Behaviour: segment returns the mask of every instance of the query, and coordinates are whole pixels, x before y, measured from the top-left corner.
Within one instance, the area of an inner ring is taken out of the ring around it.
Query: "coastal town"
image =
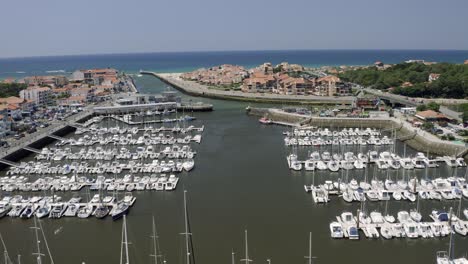
[[[43,128],[48,126],[53,122],[64,120],[68,117],[82,111],[86,106],[100,104],[110,100],[112,95],[124,92],[136,92],[132,79],[124,74],[120,74],[117,70],[109,68],[97,69],[76,70],[69,75],[33,76],[26,77],[19,79],[7,78],[1,81],[2,88],[6,89],[10,86],[15,85],[16,89],[7,97],[0,98],[0,134],[3,138],[0,144],[4,147],[8,147],[8,139],[14,138],[18,140],[24,136],[24,133],[33,133],[39,128]]]
[[[306,71],[305,67],[301,65],[284,62],[274,66],[270,63],[265,63],[255,68],[248,70],[241,66],[231,65],[226,64],[219,66],[215,66],[208,69],[200,69],[195,71],[182,74],[181,78],[185,80],[195,81],[201,84],[216,87],[232,88],[247,93],[270,93],[288,95],[305,95],[328,96],[347,96],[351,95],[351,84],[343,82],[337,76],[329,75],[319,77]]]

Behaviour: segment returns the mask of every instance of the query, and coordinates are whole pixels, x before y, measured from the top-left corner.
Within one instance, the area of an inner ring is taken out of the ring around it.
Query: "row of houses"
[[[207,85],[230,85],[238,83],[241,83],[243,79],[247,77],[249,74],[247,70],[244,67],[235,65],[224,64],[219,66],[213,67],[206,69],[204,68],[182,74],[181,77],[182,79],[194,81]]]
[[[109,68],[99,69],[78,70],[73,72],[69,77],[60,75],[58,76],[36,76],[26,77],[20,80],[6,79],[3,81],[8,83],[15,82],[27,84],[27,89],[21,90],[19,94],[20,98],[31,102],[39,107],[43,107],[51,105],[59,105],[82,104],[95,100],[98,97],[107,96],[115,89],[121,87],[122,83],[120,82],[117,70]]]
[[[291,64],[284,62],[274,66],[268,62],[248,70],[241,66],[226,64],[206,69],[199,69],[195,71],[185,73],[181,75],[182,79],[193,81],[206,85],[223,86],[229,86],[237,84],[242,92],[251,93],[273,93],[289,95],[307,95],[330,96],[342,96],[351,94],[350,85],[341,81],[338,77],[331,75],[318,78],[309,77],[308,75],[303,77],[292,77],[300,75],[305,69],[302,65],[295,64]]]
[[[331,75],[320,77],[311,78],[299,77],[292,77],[285,73],[269,74],[265,74],[257,71],[248,78],[244,79],[241,89],[243,92],[250,93],[273,93],[289,95],[305,95],[328,96],[345,96],[351,94],[351,85],[342,81],[338,77]]]

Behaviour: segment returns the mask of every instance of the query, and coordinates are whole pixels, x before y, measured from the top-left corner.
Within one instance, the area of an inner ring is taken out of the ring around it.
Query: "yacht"
[[[179,180],[178,176],[177,178],[173,173],[169,178],[167,182],[166,181],[165,189],[166,191],[170,191],[175,190],[176,187]]]
[[[315,169],[315,161],[311,160],[313,159],[309,159],[305,161],[305,166],[304,166],[306,171],[314,171]]]
[[[185,161],[182,163],[183,167],[184,170],[187,171],[187,172],[192,170],[194,166],[194,160],[192,159]]]
[[[329,224],[331,237],[337,239],[342,238],[344,237],[344,233],[341,225],[337,222],[333,222]]]
[[[341,215],[341,221],[346,225],[356,225],[356,222],[352,213],[348,212],[343,212]]]
[[[43,218],[49,215],[50,212],[52,208],[50,204],[47,203],[41,206],[41,207],[37,209],[36,214],[35,214],[37,218]]]
[[[80,207],[80,205],[76,203],[70,203],[68,206],[68,207],[63,215],[68,217],[75,216],[76,216],[77,213]]]
[[[393,228],[389,225],[387,224],[385,224],[381,226],[380,232],[382,237],[386,239],[392,239],[393,237]]]
[[[79,209],[77,213],[77,217],[80,218],[87,218],[92,214],[93,210],[93,206],[89,204],[79,208]]]
[[[359,238],[359,234],[358,230],[356,226],[349,226],[347,230],[349,238],[349,239],[354,240],[358,240]]]
[[[3,218],[11,209],[11,207],[9,203],[7,202],[2,201],[1,203],[0,201],[0,218]]]
[[[409,222],[404,224],[403,225],[406,235],[406,237],[411,238],[418,238],[419,236],[419,225],[415,223]]]
[[[124,215],[128,214],[129,209],[129,205],[128,204],[124,202],[121,202],[116,205],[116,207],[112,210],[111,214],[112,218],[114,221],[119,219],[123,217]]]
[[[411,159],[408,158],[404,158],[399,160],[401,167],[405,169],[414,169],[414,165]]]
[[[103,219],[104,218],[108,215],[110,211],[108,207],[109,206],[101,205],[103,204],[99,205],[98,205],[94,212],[95,217],[99,219]]]
[[[60,218],[62,217],[64,213],[67,208],[67,206],[66,205],[62,203],[57,203],[59,204],[52,205],[52,206],[51,210],[49,214],[49,218]]]
[[[340,168],[340,167],[339,163],[335,160],[330,160],[327,164],[328,169],[333,172],[337,172]]]
[[[35,212],[37,208],[37,206],[33,204],[28,204],[23,211],[20,216],[20,218],[24,219],[28,219],[32,217]]]

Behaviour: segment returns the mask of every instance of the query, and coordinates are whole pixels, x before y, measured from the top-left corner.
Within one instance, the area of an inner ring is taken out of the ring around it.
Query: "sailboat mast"
[[[127,228],[126,223],[126,217],[124,214],[123,218],[124,232],[124,242],[125,248],[126,260],[125,264],[129,264],[129,259],[128,242]]]
[[[241,260],[243,261],[247,264],[251,261],[253,261],[249,259],[248,252],[248,232],[249,231],[245,230],[245,259]]]
[[[233,250],[232,249],[231,259],[231,263],[234,264],[235,264],[235,254]]]
[[[309,235],[309,257],[308,255],[309,260],[308,263],[311,264],[312,264],[312,232],[310,232]]]
[[[449,249],[449,260],[450,262],[453,258],[453,254],[454,248],[453,241],[452,220],[451,222],[452,216],[452,208],[450,208],[449,215],[450,234]]]
[[[186,194],[187,190],[184,190],[184,209],[185,227],[185,235],[186,253],[186,264],[190,264],[190,257],[189,244],[189,240],[188,221],[187,209]]]
[[[37,262],[37,264],[42,264],[42,258],[43,254],[40,251],[40,244],[38,230],[37,224],[36,217],[34,217],[34,227],[30,227],[34,230],[36,238],[37,252],[32,254],[37,256],[36,260]]]
[[[316,257],[313,257],[312,254],[312,232],[309,232],[309,252],[308,256],[304,257],[307,259],[308,259],[308,264],[312,264],[313,263],[312,259]],[[359,213],[358,214],[359,216]]]
[[[153,215],[152,223],[152,227],[153,235],[152,233],[153,244],[154,256],[153,254],[154,259],[154,263],[157,264],[158,264],[158,255],[156,241],[156,230],[154,217]]]
[[[10,260],[6,246],[2,236],[0,232],[0,239],[4,248],[4,252],[5,264],[7,264],[11,262],[11,260]]]

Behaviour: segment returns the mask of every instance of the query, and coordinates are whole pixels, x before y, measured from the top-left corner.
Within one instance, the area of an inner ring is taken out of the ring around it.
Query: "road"
[[[11,154],[39,140],[40,139],[44,138],[48,135],[52,134],[66,126],[75,124],[78,120],[82,119],[87,116],[92,114],[93,112],[92,108],[88,107],[81,112],[71,116],[66,119],[67,120],[52,123],[52,125],[44,128],[40,128],[35,132],[31,134],[27,134],[22,138],[18,140],[13,139],[12,141],[8,142],[11,146],[8,148],[4,148],[0,150],[0,158],[2,159]]]

